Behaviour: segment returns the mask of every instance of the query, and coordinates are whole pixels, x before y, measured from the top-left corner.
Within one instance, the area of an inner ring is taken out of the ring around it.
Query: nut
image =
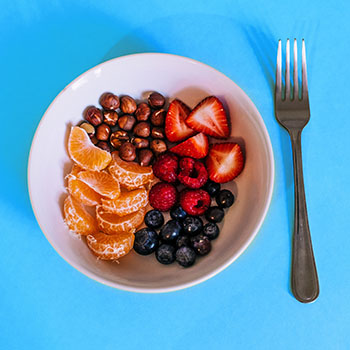
[[[152,129],[151,136],[152,138],[157,139],[163,139],[165,138],[164,129],[159,127],[153,127]]]
[[[82,128],[86,131],[89,136],[93,136],[95,133],[95,129],[93,125],[89,123],[85,122],[84,122],[79,126]]]
[[[151,123],[155,126],[163,126],[166,116],[166,112],[164,109],[160,109],[153,112],[150,119]]]
[[[138,121],[144,121],[148,120],[149,117],[151,113],[151,110],[148,104],[143,102],[139,104],[135,112],[136,117]]]
[[[100,103],[103,108],[109,110],[114,110],[118,109],[120,104],[119,97],[109,92],[105,92],[107,93],[102,94],[100,98]]]
[[[117,112],[112,110],[108,110],[103,112],[104,118],[104,123],[105,123],[111,126],[115,126],[117,122],[119,117]]]
[[[133,127],[136,122],[136,120],[134,116],[126,114],[119,118],[118,123],[119,127],[124,130],[127,131],[133,130],[132,129]]]
[[[123,142],[119,149],[119,154],[120,158],[126,161],[131,161],[135,160],[136,156],[136,149],[134,145],[132,143],[128,142]]]
[[[111,152],[111,148],[107,142],[105,141],[100,141],[95,145],[98,147],[106,151]]]
[[[121,144],[130,140],[129,136],[127,132],[122,130],[120,130],[113,132],[110,136],[110,142],[113,147],[117,149],[121,146]]]
[[[147,137],[149,136],[151,132],[150,128],[150,124],[147,122],[141,122],[137,124],[136,125],[134,129],[134,133],[138,136],[143,137]]]
[[[96,130],[96,138],[101,141],[107,141],[109,138],[111,130],[109,125],[102,123],[104,124],[99,125]]]
[[[145,148],[149,147],[149,140],[147,139],[137,137],[132,139],[132,143],[134,144],[136,148],[140,149],[141,148]]]
[[[91,135],[90,138],[91,141],[95,146],[99,141],[96,137],[95,135]]]
[[[150,164],[153,160],[154,156],[153,152],[149,149],[141,149],[139,152],[139,164],[142,166],[149,166]]]
[[[120,101],[121,103],[120,107],[122,111],[126,114],[133,114],[136,110],[137,106],[135,100],[131,97],[126,95],[126,96],[121,97]]]
[[[102,123],[103,119],[102,113],[101,110],[93,106],[90,106],[86,108],[83,114],[86,121],[95,126],[96,126]]]
[[[159,154],[165,152],[167,150],[167,146],[165,142],[164,141],[159,139],[155,139],[154,141],[153,139],[150,146],[154,153],[158,155]]]
[[[149,97],[148,100],[151,107],[158,109],[163,107],[165,103],[165,99],[164,96],[157,92],[153,92]]]

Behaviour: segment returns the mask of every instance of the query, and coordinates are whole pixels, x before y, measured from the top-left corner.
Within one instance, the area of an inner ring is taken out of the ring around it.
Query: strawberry
[[[181,101],[176,99],[170,103],[166,117],[165,122],[165,132],[166,136],[169,141],[174,142],[181,141],[197,133],[193,130],[186,125],[185,120],[187,118],[191,111],[189,107]]]
[[[225,138],[229,137],[230,133],[228,121],[227,116],[222,103],[217,97],[213,96],[208,96],[197,105],[192,111],[186,120],[186,124],[192,129],[199,132],[212,136],[216,138]]]
[[[217,183],[223,183],[231,181],[241,173],[243,169],[245,160],[240,147],[237,143],[221,143],[219,144],[213,144],[210,149],[208,157],[206,160],[206,164],[210,179]]]
[[[187,156],[192,157],[198,159],[205,157],[208,153],[208,149],[209,145],[207,136],[202,133],[200,133],[196,135],[177,145],[171,148],[170,151],[177,154],[181,156]]]

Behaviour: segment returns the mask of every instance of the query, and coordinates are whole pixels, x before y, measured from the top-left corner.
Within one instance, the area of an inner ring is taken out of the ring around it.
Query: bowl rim
[[[180,290],[197,285],[213,277],[231,265],[235,260],[239,258],[256,237],[266,217],[267,212],[270,206],[274,187],[275,173],[274,155],[270,137],[263,119],[255,105],[243,89],[223,73],[209,65],[200,61],[187,57],[175,54],[151,52],[145,52],[120,56],[103,62],[94,66],[80,74],[61,90],[58,95],[54,98],[42,116],[34,134],[31,144],[28,161],[27,170],[27,180],[30,203],[37,222],[42,232],[56,253],[72,267],[91,279],[110,287],[129,292],[148,293],[160,293],[171,292]],[[151,56],[166,57],[171,57],[186,61],[193,64],[200,65],[231,81],[242,93],[248,97],[248,101],[255,113],[259,118],[255,121],[259,124],[260,130],[263,134],[269,160],[269,168],[270,172],[267,197],[265,201],[263,212],[254,230],[247,241],[240,248],[236,254],[234,255],[223,264],[219,266],[209,273],[186,283],[168,287],[153,288],[128,286],[124,284],[113,282],[103,278],[87,269],[82,266],[77,267],[65,254],[55,247],[50,238],[45,232],[41,224],[32,199],[32,190],[31,172],[33,148],[44,120],[54,104],[65,91],[90,72],[113,62],[131,59],[138,57],[153,57]]]

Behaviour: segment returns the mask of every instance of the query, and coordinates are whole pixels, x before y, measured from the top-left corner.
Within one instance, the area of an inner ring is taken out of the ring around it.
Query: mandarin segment
[[[87,185],[83,182],[82,181],[71,176],[72,177],[68,177],[68,184],[67,188],[70,194],[76,199],[83,204],[89,206],[94,206],[100,204],[102,196]]]

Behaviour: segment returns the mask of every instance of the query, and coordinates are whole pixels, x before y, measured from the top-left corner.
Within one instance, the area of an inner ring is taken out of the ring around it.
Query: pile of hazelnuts
[[[94,106],[89,106],[84,110],[83,115],[85,120],[80,125],[88,134],[92,142],[100,148],[110,152],[118,149],[120,158],[126,161],[136,161],[142,166],[149,166],[157,155],[167,150],[167,145],[165,141],[164,124],[167,111],[164,108],[166,101],[163,95],[157,92],[152,92],[148,97],[147,102],[141,100],[138,104],[132,97],[126,95],[119,97],[110,92],[107,92],[102,94],[99,100],[102,109]]]

